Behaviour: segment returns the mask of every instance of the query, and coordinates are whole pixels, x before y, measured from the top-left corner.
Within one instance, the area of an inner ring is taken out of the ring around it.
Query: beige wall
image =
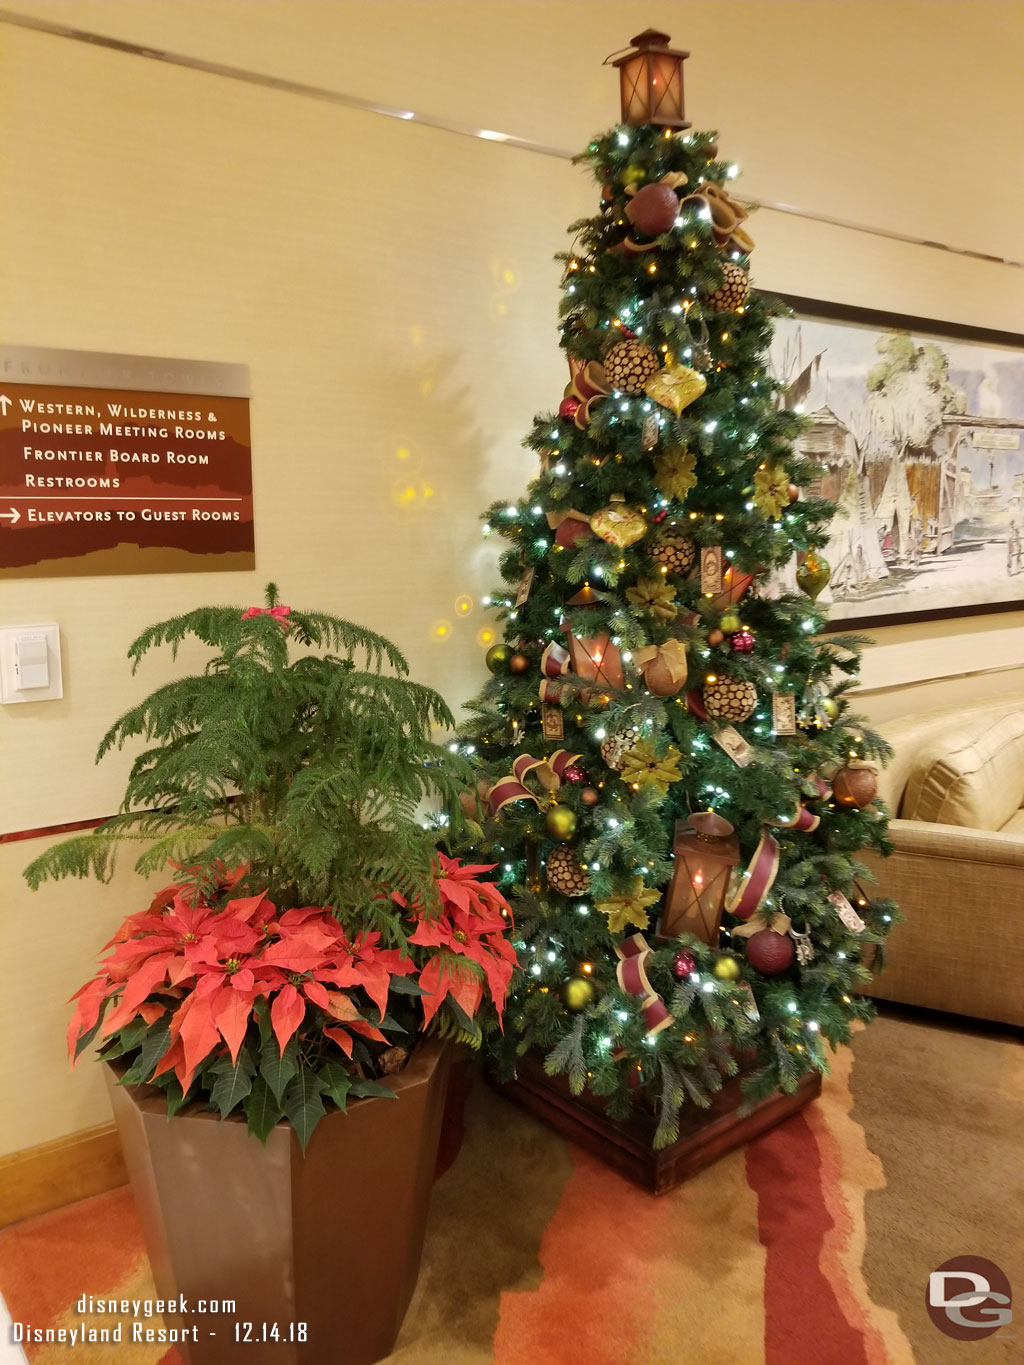
[[[480,541],[478,514],[492,498],[516,495],[535,468],[519,444],[535,410],[556,404],[564,379],[554,332],[557,272],[550,258],[592,199],[582,174],[561,160],[0,24],[0,342],[242,362],[250,365],[258,572],[0,584],[0,624],[56,619],[62,627],[67,679],[63,702],[0,709],[0,831],[109,813],[122,789],[123,760],[91,766],[96,741],[111,718],[169,674],[158,660],[130,679],[124,649],[141,625],[204,600],[254,602],[268,577],[280,581],[285,600],[322,605],[385,630],[405,648],[417,674],[457,702],[478,687],[492,554]],[[744,167],[744,193],[993,253],[1023,256],[1024,189],[1016,172],[1021,124],[1019,4],[815,3],[345,3],[261,0],[20,0],[5,9],[572,149],[616,118],[615,80],[600,61],[646,24],[661,23],[690,50],[687,104],[698,125],[720,127],[724,148]],[[109,890],[78,882],[30,896],[17,874],[38,843],[0,846],[6,940],[0,994],[0,1154],[103,1120],[107,1109],[93,1066],[68,1077],[62,1064],[65,1004],[119,916],[139,907],[143,893],[126,874]],[[765,287],[1005,329],[1020,329],[1024,273],[764,211],[755,222],[755,279]],[[878,716],[1024,683],[1024,613],[985,620],[883,630],[865,668],[866,704]],[[954,683],[950,674],[1009,664],[1017,671]]]

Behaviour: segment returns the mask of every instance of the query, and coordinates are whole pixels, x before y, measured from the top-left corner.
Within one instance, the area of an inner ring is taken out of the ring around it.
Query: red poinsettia
[[[508,906],[495,887],[477,878],[491,868],[462,866],[440,854],[436,874],[443,913],[427,922],[420,909],[408,912],[409,944],[435,951],[415,955],[381,947],[379,933],[364,932],[351,939],[332,911],[321,906],[278,911],[265,893],[212,905],[179,883],[158,894],[146,912],[129,916],[107,946],[111,950],[94,978],[72,998],[78,1002],[68,1032],[69,1051],[76,1055],[95,1030],[102,1043],[141,1021],[150,1026],[166,1018],[169,1044],[146,1079],[153,1081],[172,1070],[186,1094],[200,1065],[222,1049],[235,1065],[260,1001],[269,1005],[269,1022],[281,1057],[294,1035],[311,1027],[352,1059],[355,1037],[386,1045],[388,1040],[381,1029],[394,979],[419,976],[426,1028],[449,995],[471,1019],[482,1003],[485,984],[500,1018],[516,958],[504,935],[511,922]],[[222,896],[239,883],[244,868],[224,872],[218,889]],[[358,991],[377,1009],[377,1024],[364,1016]]]

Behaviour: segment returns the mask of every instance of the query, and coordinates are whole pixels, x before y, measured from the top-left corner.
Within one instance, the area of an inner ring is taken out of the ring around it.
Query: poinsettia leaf
[[[215,1001],[213,996],[193,994],[187,997],[175,1015],[178,1025],[179,1039],[183,1046],[183,1057],[177,1073],[183,1089],[187,1092],[197,1068],[221,1040],[213,1018]]]
[[[167,1102],[167,1108],[168,1118],[172,1118],[185,1103],[185,1096],[176,1077],[172,1075],[165,1078],[166,1082],[164,1086]]]
[[[270,1038],[263,1046],[259,1066],[259,1072],[271,1089],[275,1098],[279,1103],[287,1085],[298,1070],[298,1045],[293,1037],[281,1053],[274,1038]]]
[[[451,994],[446,1001],[446,1006],[450,1011],[460,1029],[477,1040],[482,1038],[482,1033],[478,1023],[463,1009],[455,995]]]
[[[383,1019],[379,1021],[379,1027],[381,1031],[389,1032],[408,1033],[407,1029],[389,1014],[386,1014]]]
[[[418,981],[410,976],[392,976],[390,984],[390,988],[394,993],[412,996],[422,996],[424,992]]]
[[[216,1028],[227,1045],[233,1062],[237,1061],[237,1056],[249,1024],[253,1000],[252,995],[233,987],[222,992],[215,1005],[213,1015]]]
[[[327,1095],[342,1112],[346,1110],[347,1098],[353,1082],[353,1078],[344,1066],[337,1062],[327,1062],[320,1066],[317,1073],[321,1083],[322,1092]]]
[[[147,1034],[149,1026],[143,1018],[137,1018],[130,1024],[121,1029],[118,1036],[124,1051],[129,1051],[139,1046]]]
[[[289,983],[275,995],[271,1008],[271,1019],[279,1047],[283,1050],[302,1022],[305,1014],[305,1001],[296,988]]]
[[[354,1098],[368,1098],[375,1097],[397,1099],[397,1095],[394,1090],[370,1080],[360,1079],[354,1079],[349,1091],[350,1096]]]
[[[347,1056],[351,1058],[353,1053],[353,1039],[342,1027],[324,1027],[323,1031],[325,1036],[329,1037],[340,1046]]]
[[[149,1080],[156,1065],[170,1047],[170,1034],[169,1021],[165,1018],[153,1026],[148,1032],[143,1042],[139,1060],[142,1068],[143,1079]]]
[[[78,1002],[68,1027],[67,1040],[69,1054],[76,1060],[98,1030],[104,1009],[104,1004],[110,988],[102,978],[93,978],[82,987],[72,998]]]
[[[251,1092],[253,1082],[248,1073],[241,1066],[236,1066],[220,1073],[213,1085],[210,1096],[213,1103],[219,1109],[222,1120]]]
[[[247,1118],[249,1133],[258,1138],[265,1145],[270,1132],[284,1116],[284,1110],[279,1098],[262,1075],[258,1075],[253,1082],[251,1090],[242,1103]]]
[[[303,1068],[291,1079],[282,1097],[282,1102],[285,1113],[295,1130],[304,1153],[317,1124],[326,1112],[321,1095],[321,1084],[317,1075],[309,1069]]]
[[[90,1045],[96,1037],[100,1028],[100,1020],[85,1033],[80,1036],[75,1044],[73,1056],[73,1061],[76,1063],[82,1054]]]
[[[117,1081],[116,1084],[120,1086],[138,1085],[144,1080],[145,1074],[141,1064],[141,1058],[136,1058],[135,1062],[130,1065]]]

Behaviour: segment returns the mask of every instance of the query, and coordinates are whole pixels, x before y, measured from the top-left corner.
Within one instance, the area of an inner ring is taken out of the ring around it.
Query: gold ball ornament
[[[721,284],[708,295],[708,302],[714,313],[735,312],[746,305],[750,294],[750,282],[748,272],[735,262],[728,261],[723,264],[723,278]]]
[[[696,563],[696,550],[692,540],[680,532],[674,524],[670,524],[657,531],[650,543],[648,552],[652,560],[672,573],[687,575]]]
[[[835,722],[839,715],[839,704],[831,697],[825,697],[821,703],[821,709],[830,722]]]
[[[578,897],[586,894],[589,888],[589,879],[587,873],[570,847],[563,843],[551,850],[546,859],[545,872],[548,883],[553,890],[570,897]]]
[[[835,775],[832,781],[833,795],[837,803],[847,809],[863,809],[870,805],[877,793],[877,780],[874,771],[868,767],[844,766]]]
[[[628,729],[609,735],[601,742],[600,747],[601,756],[607,767],[615,771],[621,771],[626,754],[639,737],[639,729],[635,726]]]
[[[733,634],[740,631],[742,624],[740,616],[734,611],[724,612],[721,618],[719,624],[722,631],[727,634]]]
[[[742,722],[750,718],[757,706],[757,690],[753,683],[733,678],[716,676],[713,680],[704,681],[703,694],[704,705],[708,715],[734,722]]]
[[[485,655],[485,663],[491,673],[497,675],[505,672],[508,667],[512,652],[509,646],[504,643],[499,643],[492,646]]]
[[[661,369],[657,354],[640,340],[628,339],[615,344],[606,354],[603,361],[605,379],[610,388],[628,394],[642,394],[645,384]]]
[[[796,583],[814,602],[831,579],[831,571],[827,560],[817,552],[810,551],[796,570]]]
[[[556,805],[546,813],[545,824],[548,833],[553,837],[565,842],[573,837],[577,828],[577,818],[575,812],[568,806]]]
[[[723,956],[716,961],[712,970],[716,978],[725,981],[736,981],[740,979],[741,973],[740,962],[733,956]]]
[[[563,988],[562,997],[567,1009],[575,1013],[581,1012],[593,1001],[595,994],[593,982],[583,977],[574,977],[567,982]]]
[[[625,185],[638,182],[646,179],[647,172],[644,166],[634,163],[630,163],[622,171],[619,178],[621,183]]]

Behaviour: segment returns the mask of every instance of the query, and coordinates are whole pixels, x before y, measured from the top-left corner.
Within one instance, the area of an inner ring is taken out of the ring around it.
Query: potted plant
[[[282,607],[271,584],[264,608],[206,607],[147,628],[128,650],[135,668],[150,650],[195,638],[216,651],[202,672],[163,685],[118,720],[103,739],[97,756],[141,738],[149,743],[133,762],[121,812],[92,833],[59,843],[25,870],[30,885],[65,876],[109,878],[118,850],[142,845],[135,868],[148,875],[171,863],[173,883],[118,928],[98,972],[78,993],[67,1040],[74,1059],[94,1045],[107,1066],[114,1109],[159,1294],[188,1304],[167,1322],[182,1355],[195,1365],[247,1357],[251,1344],[273,1341],[278,1361],[362,1365],[390,1352],[416,1282],[447,1078],[447,1038],[479,1043],[481,1011],[501,1013],[516,959],[505,932],[509,909],[482,867],[465,867],[437,850],[437,832],[419,817],[425,799],[456,811],[467,768],[430,734],[454,721],[440,695],[409,680],[407,662],[387,639],[332,616]],[[195,1316],[199,1300],[232,1303],[219,1314]]]

